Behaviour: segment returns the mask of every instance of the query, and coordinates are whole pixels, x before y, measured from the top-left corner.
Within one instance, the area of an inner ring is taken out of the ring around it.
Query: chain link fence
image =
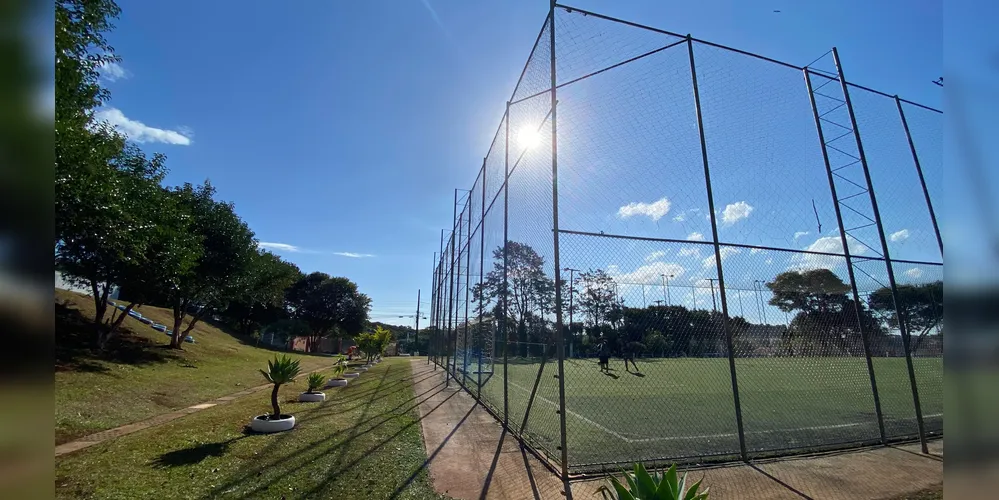
[[[470,191],[455,190],[453,227],[443,232],[433,272],[430,362],[448,371],[448,384],[458,384],[564,475],[614,469],[636,460],[654,464],[752,458],[926,438],[943,433],[943,247],[932,204],[942,187],[942,112],[846,81],[836,49],[805,66],[796,66],[724,46],[556,4],[545,22]]]

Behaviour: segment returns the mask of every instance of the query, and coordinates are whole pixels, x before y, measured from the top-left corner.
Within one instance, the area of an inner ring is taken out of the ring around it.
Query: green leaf
[[[618,500],[640,500],[640,497],[637,497],[630,492],[618,481],[612,477],[611,480],[614,487],[618,495]],[[630,478],[628,483],[631,483]]]
[[[643,464],[639,463],[635,463],[635,482],[638,487],[638,495],[642,498],[652,498],[655,494],[657,490],[656,484],[645,468]]]
[[[680,494],[677,475],[676,465],[674,464],[667,470],[663,481],[666,485],[671,499],[678,499]]]

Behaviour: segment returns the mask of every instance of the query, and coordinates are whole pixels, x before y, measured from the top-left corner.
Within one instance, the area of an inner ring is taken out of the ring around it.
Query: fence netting
[[[718,461],[797,453],[924,438],[943,432],[943,254],[932,204],[942,188],[942,112],[846,81],[835,49],[804,67],[559,5],[544,23],[470,191],[455,191],[454,221],[443,235],[434,273],[430,360],[447,371],[448,379],[479,399],[510,431],[567,473],[618,469],[622,464]]]

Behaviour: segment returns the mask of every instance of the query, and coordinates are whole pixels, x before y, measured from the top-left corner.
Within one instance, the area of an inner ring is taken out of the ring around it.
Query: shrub
[[[701,480],[696,482],[688,488],[686,484],[686,474],[679,478],[674,464],[664,474],[656,472],[650,475],[641,463],[635,463],[634,473],[625,473],[626,486],[614,477],[610,477],[611,489],[604,485],[599,490],[604,500],[708,500],[708,488],[700,492]]]
[[[274,385],[271,396],[271,400],[273,411],[270,419],[279,419],[281,414],[278,399],[278,392],[281,385],[293,382],[300,372],[300,364],[298,360],[293,360],[286,355],[279,357],[275,357],[274,361],[268,361],[268,371],[260,370],[267,380]]]
[[[325,377],[320,373],[311,373],[307,379],[308,387],[308,393],[317,393],[324,386],[325,382]]]
[[[335,360],[334,364],[332,368],[332,373],[331,375],[333,379],[341,379],[347,367],[346,362],[346,357],[342,355],[338,355]]]

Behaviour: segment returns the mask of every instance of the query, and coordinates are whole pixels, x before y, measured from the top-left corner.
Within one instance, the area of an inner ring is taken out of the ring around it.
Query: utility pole
[[[763,292],[762,287],[763,281],[759,280],[754,280],[754,288],[756,289],[758,298],[761,315],[764,324],[766,325],[767,323],[765,312],[765,303],[763,300]]]
[[[710,286],[711,290],[712,300],[713,311],[717,313],[717,306],[715,296],[714,281],[718,280],[716,278],[704,278],[709,281]]]
[[[419,331],[420,309],[420,305],[421,291],[422,290],[418,289],[418,296],[416,313],[415,324],[415,329],[416,331],[415,336],[414,351],[413,355],[418,355],[419,337]]]

